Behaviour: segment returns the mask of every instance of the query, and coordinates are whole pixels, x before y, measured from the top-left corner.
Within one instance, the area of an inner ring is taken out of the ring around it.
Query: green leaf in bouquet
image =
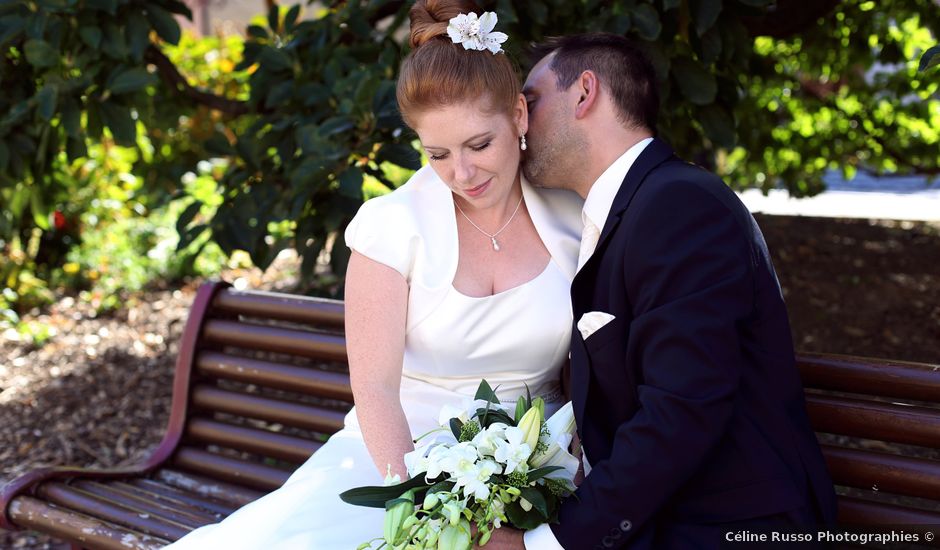
[[[523,416],[527,410],[526,400],[520,398],[517,402],[514,417],[514,425],[518,425],[518,423]]]
[[[500,402],[494,391],[484,378],[481,382],[475,395],[475,399],[487,401],[489,403],[499,404]]]
[[[540,491],[533,487],[526,487],[521,489],[521,497],[524,498],[532,504],[534,510],[536,510],[542,517],[543,522],[548,519],[549,513],[547,500]]]
[[[460,439],[463,423],[459,418],[451,418],[449,424],[451,430],[455,438],[459,441]]]
[[[544,521],[537,512],[531,511],[528,512],[523,509],[519,501],[516,501],[506,505],[505,509],[507,517],[512,526],[522,530],[529,530],[534,529],[544,523]]]
[[[423,474],[419,475],[399,484],[387,486],[367,486],[350,489],[340,494],[340,498],[346,503],[360,506],[378,508],[385,508],[388,501],[399,498],[406,491],[415,489],[415,498],[426,491],[430,487]]]
[[[506,412],[501,409],[479,408],[474,415],[474,418],[480,418],[480,423],[483,428],[487,428],[493,424],[499,422],[513,427],[515,424],[514,420]]]
[[[529,471],[527,478],[528,482],[531,483],[540,479],[555,471],[563,469],[563,467],[559,466],[547,466]]]

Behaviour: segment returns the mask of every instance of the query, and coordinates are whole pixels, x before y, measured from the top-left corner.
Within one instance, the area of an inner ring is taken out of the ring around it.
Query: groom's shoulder
[[[642,186],[649,201],[656,202],[660,199],[667,203],[674,203],[684,195],[703,207],[712,206],[737,212],[746,209],[732,189],[716,174],[698,165],[674,156],[661,164],[649,174],[649,185]]]

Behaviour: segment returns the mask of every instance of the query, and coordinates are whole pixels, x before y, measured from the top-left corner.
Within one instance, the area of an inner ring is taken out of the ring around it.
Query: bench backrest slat
[[[814,427],[817,431],[905,444],[931,447],[940,445],[940,409],[931,408],[815,394],[809,394],[807,398],[807,408]]]
[[[185,470],[206,475],[214,479],[221,480],[241,486],[268,492],[280,487],[290,475],[290,471],[256,462],[221,455],[190,447],[181,447],[173,458],[174,465]]]
[[[207,377],[243,382],[271,388],[300,392],[351,402],[353,398],[348,373],[313,370],[308,367],[296,366],[230,355],[213,351],[203,351],[198,354],[196,367],[197,371]]]
[[[280,459],[292,463],[299,464],[303,462],[322,445],[322,443],[297,437],[276,433],[266,430],[233,425],[205,418],[197,417],[190,420],[186,434],[188,439],[194,439],[218,446]]]

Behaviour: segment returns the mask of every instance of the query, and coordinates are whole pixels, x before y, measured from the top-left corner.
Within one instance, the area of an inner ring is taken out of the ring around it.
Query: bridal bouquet
[[[410,480],[387,479],[385,487],[360,487],[341,493],[341,499],[350,504],[385,508],[384,536],[377,548],[387,547],[395,550],[426,549],[468,550],[475,544],[486,545],[495,529],[505,524],[521,529],[532,529],[543,523],[556,521],[560,500],[575,491],[574,478],[580,462],[567,451],[575,425],[571,402],[566,404],[546,421],[543,399],[527,396],[518,400],[514,408],[502,405],[485,379],[480,385],[473,402],[464,410],[449,406],[443,408],[439,419],[441,427],[419,438],[415,450],[404,457]],[[372,548],[373,540],[360,545],[359,550]],[[476,525],[476,534],[472,535],[471,524]]]

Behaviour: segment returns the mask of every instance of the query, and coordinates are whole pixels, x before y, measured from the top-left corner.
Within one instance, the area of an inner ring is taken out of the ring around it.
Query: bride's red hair
[[[410,10],[411,32],[410,43],[412,50],[402,62],[396,93],[400,111],[406,123],[413,128],[415,116],[429,109],[487,98],[493,112],[510,113],[520,93],[520,83],[514,67],[504,53],[494,54],[488,51],[465,50],[462,45],[453,43],[446,30],[450,19],[462,13],[483,14],[472,0],[418,0]]]

